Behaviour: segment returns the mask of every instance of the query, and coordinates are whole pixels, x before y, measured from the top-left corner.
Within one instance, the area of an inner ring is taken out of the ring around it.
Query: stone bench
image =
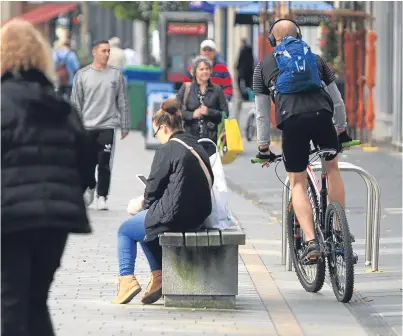
[[[233,224],[232,228],[225,230],[205,230],[200,232],[178,233],[165,233],[160,235],[159,243],[162,247],[162,277],[163,281],[162,288],[166,307],[201,308],[234,309],[236,305],[236,295],[238,295],[238,245],[245,245],[245,236],[240,227]]]

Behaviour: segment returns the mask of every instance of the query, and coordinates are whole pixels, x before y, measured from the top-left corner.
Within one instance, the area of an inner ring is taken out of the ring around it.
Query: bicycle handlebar
[[[262,159],[255,157],[251,159],[251,163],[254,164],[262,164],[266,162],[272,163],[275,162],[282,161],[283,157],[281,153],[280,155],[276,155],[274,160],[270,161]],[[340,153],[341,152],[345,149],[350,147],[357,146],[361,144],[361,141],[359,140],[351,140],[353,141],[346,142],[341,144],[342,149],[341,149]],[[310,151],[310,155],[312,155],[320,151],[320,149],[316,147]]]

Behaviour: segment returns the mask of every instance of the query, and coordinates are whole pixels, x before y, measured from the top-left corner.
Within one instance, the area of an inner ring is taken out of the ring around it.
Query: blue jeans
[[[162,269],[162,250],[158,243],[158,239],[150,242],[144,242],[145,234],[145,218],[148,210],[144,210],[129,218],[120,225],[117,236],[118,240],[118,254],[119,270],[120,276],[132,275],[134,274],[135,262],[137,255],[137,242],[139,242],[148,261],[151,271],[160,270]]]

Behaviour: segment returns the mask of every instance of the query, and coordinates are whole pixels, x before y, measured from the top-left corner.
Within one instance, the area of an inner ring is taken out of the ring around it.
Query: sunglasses
[[[213,49],[209,47],[204,47],[206,48],[201,49],[206,52],[207,51],[208,52],[212,52],[213,50]]]
[[[154,134],[154,136],[155,138],[157,134],[161,128],[161,125],[160,125]]]

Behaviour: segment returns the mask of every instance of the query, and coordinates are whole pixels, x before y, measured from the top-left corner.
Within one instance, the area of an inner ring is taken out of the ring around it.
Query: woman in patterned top
[[[198,138],[208,138],[216,143],[217,141],[217,130],[218,126],[221,122],[223,114],[229,116],[228,105],[221,87],[212,83],[210,79],[212,68],[212,64],[207,58],[201,57],[197,57],[194,61],[192,66],[193,80],[191,83],[184,83],[177,94],[177,98],[182,104],[183,117],[185,130]],[[211,148],[206,148],[210,156],[216,151]]]

